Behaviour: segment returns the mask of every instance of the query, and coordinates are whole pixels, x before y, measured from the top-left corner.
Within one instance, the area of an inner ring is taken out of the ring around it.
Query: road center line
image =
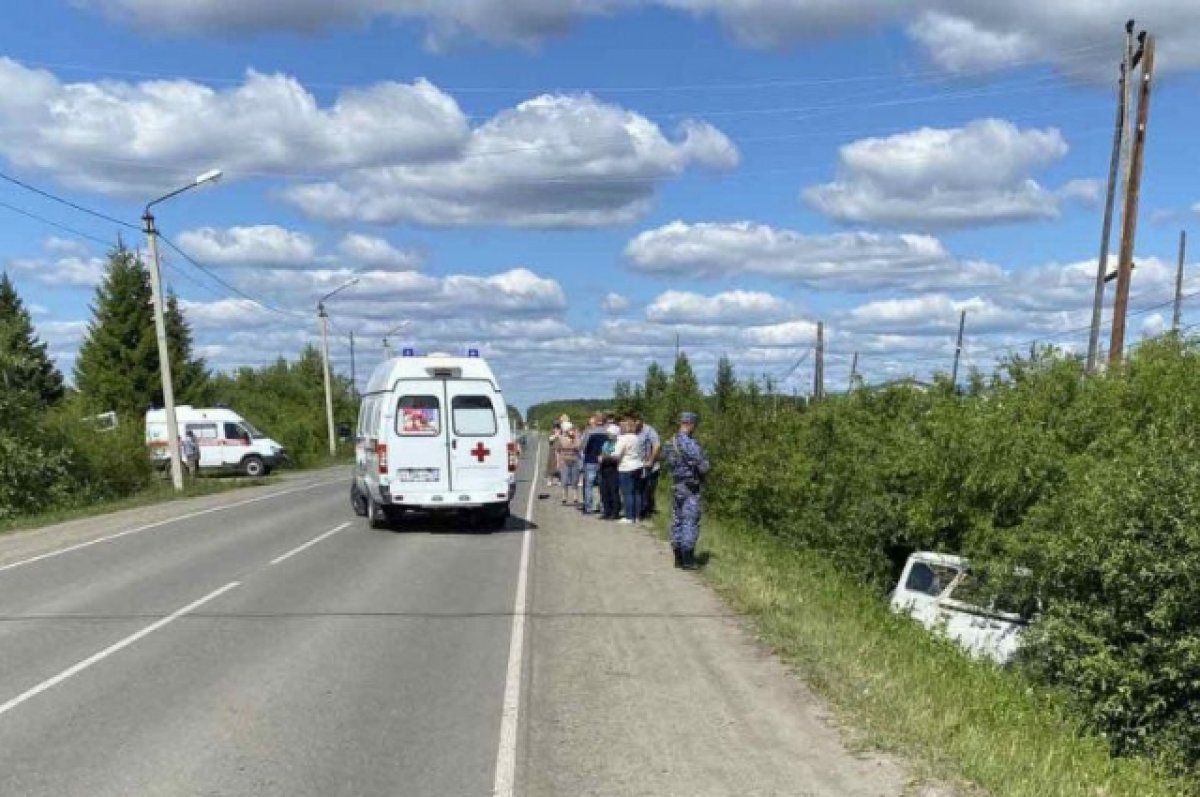
[[[170,524],[240,507],[305,490],[341,483],[345,479],[339,479],[305,485],[245,500],[227,505],[205,509],[118,532],[0,566],[0,572],[6,571],[93,546],[164,526]]]
[[[524,647],[528,573],[534,500],[539,488],[540,450],[540,435],[535,448],[534,457],[535,467],[529,488],[520,562],[514,607],[498,750],[493,792],[494,797],[513,797],[516,784],[516,760]]]
[[[95,664],[129,646],[240,585],[236,580],[222,587],[83,660],[15,697],[0,706],[0,716],[25,702],[82,672]]]
[[[291,550],[271,560],[269,564],[274,565],[278,564],[337,533],[338,532],[348,527],[350,523],[346,522]]]

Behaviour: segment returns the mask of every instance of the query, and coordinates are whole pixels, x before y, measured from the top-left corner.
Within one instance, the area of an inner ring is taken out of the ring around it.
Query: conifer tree
[[[0,390],[6,393],[10,403],[34,410],[41,410],[60,401],[64,393],[62,376],[49,358],[46,344],[36,337],[30,315],[6,272],[0,276]]]

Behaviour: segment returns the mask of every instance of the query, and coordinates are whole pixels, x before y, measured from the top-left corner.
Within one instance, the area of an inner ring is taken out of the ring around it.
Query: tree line
[[[731,362],[723,359],[714,385],[703,396],[685,355],[669,374],[652,364],[640,383],[618,382],[611,404],[620,411],[637,411],[668,431],[678,410],[699,407],[703,417],[698,433],[715,466],[706,491],[706,508],[727,522],[737,522],[815,553],[885,597],[909,554],[920,549],[965,554],[995,595],[1038,607],[1017,666],[1025,676],[1062,692],[1082,722],[1108,740],[1115,754],[1149,756],[1175,769],[1195,774],[1200,758],[1200,409],[1200,343],[1173,335],[1141,345],[1120,368],[1089,377],[1080,358],[1049,348],[1003,361],[994,376],[971,373],[965,391],[941,376],[928,388],[908,384],[861,389],[815,402],[782,397],[764,380],[736,379]]]
[[[71,384],[60,373],[35,330],[32,317],[7,273],[0,275],[0,444],[0,519],[58,508],[81,506],[133,494],[151,484],[155,476],[145,445],[144,412],[164,405],[148,270],[136,254],[119,241],[108,254],[104,279],[94,293],[91,318],[73,369]],[[284,445],[299,466],[318,464],[326,455],[324,401],[319,352],[310,345],[293,362],[282,358],[265,368],[243,368],[231,374],[215,374],[194,350],[192,331],[177,296],[171,293],[165,299],[164,316],[177,404],[231,406]],[[352,423],[357,406],[349,380],[335,377],[335,416],[339,423]],[[112,412],[118,420],[115,430],[99,423],[96,416]]]

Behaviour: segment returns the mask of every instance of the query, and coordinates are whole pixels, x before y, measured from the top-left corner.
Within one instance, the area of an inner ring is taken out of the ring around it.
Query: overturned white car
[[[1018,650],[1024,629],[1028,626],[1033,615],[1033,608],[1017,606],[1016,602],[1003,596],[997,597],[969,568],[968,561],[964,557],[928,552],[916,552],[908,558],[899,582],[891,597],[891,605],[894,611],[908,614],[923,625],[952,639],[972,655],[989,658],[1001,664],[1007,664]]]

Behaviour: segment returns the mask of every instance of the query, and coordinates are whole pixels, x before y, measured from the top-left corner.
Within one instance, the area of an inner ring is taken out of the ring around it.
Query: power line
[[[168,247],[190,264],[227,289],[240,297],[245,299],[264,309],[277,314],[296,317],[307,317],[297,312],[279,308],[255,297],[228,282],[216,274],[209,268],[192,257],[159,230],[159,237]]]
[[[98,243],[109,248],[115,243],[111,240],[105,240],[88,233],[44,217],[32,212],[10,204],[6,202],[0,201],[0,207],[39,222],[56,228],[71,235]]]
[[[125,228],[141,232],[141,228],[135,224],[130,223],[76,203],[25,182],[0,171],[0,178],[17,186],[75,210],[85,213]]]

